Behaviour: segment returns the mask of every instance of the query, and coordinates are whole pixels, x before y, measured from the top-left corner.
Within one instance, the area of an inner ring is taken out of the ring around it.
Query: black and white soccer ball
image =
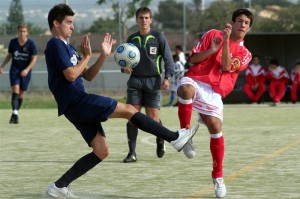
[[[122,68],[132,68],[136,67],[140,60],[140,52],[139,50],[134,44],[130,43],[122,43],[124,44],[120,44],[116,49],[114,53],[114,58],[117,64]]]

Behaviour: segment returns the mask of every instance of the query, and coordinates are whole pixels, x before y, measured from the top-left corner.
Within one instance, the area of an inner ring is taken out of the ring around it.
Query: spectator
[[[269,81],[269,92],[273,102],[275,106],[279,104],[284,95],[286,91],[286,85],[289,81],[289,76],[287,70],[283,67],[279,65],[279,61],[276,59],[271,59],[270,62],[268,71],[266,77]]]
[[[261,65],[260,64],[260,58],[258,55],[254,55],[252,60],[253,62],[246,70],[246,83],[243,88],[243,90],[249,98],[252,103],[255,102],[259,102],[261,97],[265,91],[266,90],[265,81],[265,71]]]
[[[299,87],[300,89],[300,62],[297,62],[295,67],[294,68],[293,70],[292,68],[291,75],[291,79],[292,83],[291,90],[291,94],[290,96],[292,103],[296,103],[297,99],[297,91]]]
[[[178,61],[180,61],[184,67],[185,63],[186,65],[186,58],[181,45],[176,45],[175,48],[175,55],[177,55],[178,59]]]

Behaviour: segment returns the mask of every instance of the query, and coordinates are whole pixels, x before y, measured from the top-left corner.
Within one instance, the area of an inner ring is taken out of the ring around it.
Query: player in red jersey
[[[213,29],[204,34],[197,44],[192,50],[192,54],[189,60],[193,65],[187,72],[185,76],[180,79],[178,83],[178,112],[181,128],[190,128],[190,122],[193,109],[199,114],[198,122],[206,125],[211,136],[210,143],[210,147],[213,163],[212,177],[215,188],[215,193],[217,197],[224,197],[226,194],[226,187],[224,183],[222,167],[224,154],[224,139],[222,131],[223,111],[223,104],[222,99],[232,91],[237,78],[240,71],[245,70],[253,56],[251,54],[243,44],[243,40],[250,28],[253,22],[253,15],[249,9],[238,9],[233,12],[231,23],[227,23],[222,31]],[[183,148],[186,156],[190,158],[195,157],[195,152],[193,144],[189,143]]]
[[[258,102],[265,91],[266,90],[265,79],[265,72],[264,68],[260,65],[260,59],[258,55],[254,55],[252,61],[253,59],[253,63],[249,65],[249,66],[246,70],[246,83],[243,88],[243,90],[252,102]]]
[[[295,67],[294,68],[291,72],[291,79],[292,83],[291,92],[291,101],[294,103],[296,103],[297,99],[297,89],[300,88],[300,62],[297,62]]]
[[[279,65],[279,61],[277,59],[274,59],[270,60],[269,70],[267,71],[266,78],[267,79],[269,80],[269,92],[271,97],[273,101],[275,106],[280,103],[282,98],[283,98],[286,91],[286,86],[289,81],[290,81],[289,76],[287,70],[283,67]]]

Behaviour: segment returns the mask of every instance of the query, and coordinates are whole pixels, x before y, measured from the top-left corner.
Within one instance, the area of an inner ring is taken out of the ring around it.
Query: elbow
[[[230,66],[226,65],[224,66],[222,66],[222,70],[225,71],[231,71],[231,66],[229,65]]]
[[[96,77],[94,76],[88,75],[88,73],[84,73],[83,76],[83,77],[86,81],[90,82]]]
[[[93,79],[94,78],[83,78],[89,82],[91,82]]]
[[[73,75],[69,75],[65,76],[68,81],[70,82],[74,82],[77,78],[77,76]]]

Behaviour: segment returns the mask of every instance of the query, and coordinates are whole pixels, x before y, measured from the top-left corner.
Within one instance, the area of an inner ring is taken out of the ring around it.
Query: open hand
[[[92,54],[90,43],[90,40],[88,35],[87,34],[83,36],[81,42],[81,51],[84,57],[89,56],[93,55]]]
[[[107,56],[111,53],[112,45],[112,38],[110,34],[108,33],[106,33],[103,40],[102,44],[101,53],[103,53]]]
[[[217,37],[216,37],[214,38],[213,38],[211,42],[211,46],[210,47],[213,52],[217,52],[219,50],[221,41],[221,38]]]

